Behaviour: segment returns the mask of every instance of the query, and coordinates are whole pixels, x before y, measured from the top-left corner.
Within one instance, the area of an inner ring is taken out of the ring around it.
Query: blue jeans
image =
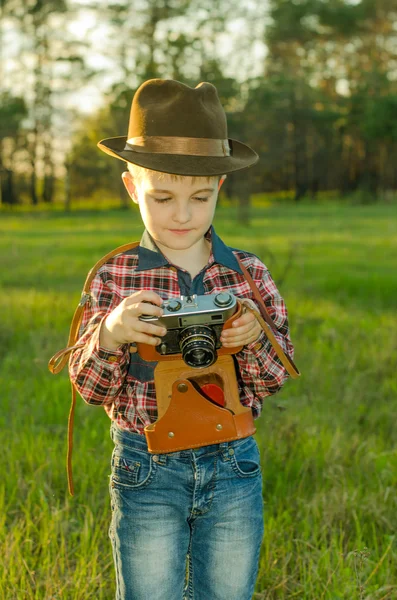
[[[109,534],[112,543],[117,585],[116,600],[251,600],[256,582],[263,528],[262,478],[259,453],[256,441],[252,436],[240,440],[210,445],[196,449],[155,455],[148,452],[145,435],[124,431],[112,424],[111,435],[115,445],[112,457],[112,471],[110,485],[112,516]]]

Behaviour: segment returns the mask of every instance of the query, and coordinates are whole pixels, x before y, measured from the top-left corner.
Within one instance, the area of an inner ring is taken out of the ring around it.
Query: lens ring
[[[196,326],[186,327],[180,334],[179,339],[179,345],[182,353],[182,357],[186,364],[194,368],[201,368],[210,366],[215,362],[217,357],[216,348],[216,336],[210,327],[203,326]]]

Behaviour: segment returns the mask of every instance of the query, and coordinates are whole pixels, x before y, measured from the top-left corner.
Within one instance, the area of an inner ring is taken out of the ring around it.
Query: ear
[[[137,188],[135,184],[132,176],[130,172],[128,171],[124,171],[121,176],[125,187],[129,195],[133,201],[134,202],[138,204],[138,199]]]
[[[227,175],[222,175],[221,179],[219,181],[218,187],[218,191],[219,193],[220,189],[227,177]]]

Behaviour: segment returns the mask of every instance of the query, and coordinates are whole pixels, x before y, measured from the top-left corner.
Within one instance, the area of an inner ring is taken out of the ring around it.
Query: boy
[[[158,346],[166,329],[139,319],[143,315],[162,316],[162,300],[173,297],[209,294],[227,291],[256,305],[236,257],[245,265],[258,287],[277,329],[275,336],[287,355],[293,356],[285,305],[267,269],[255,255],[240,250],[233,252],[215,233],[212,224],[218,193],[226,174],[256,164],[258,157],[248,146],[227,137],[226,117],[214,86],[203,82],[193,89],[177,81],[154,79],[146,82],[137,90],[132,103],[128,137],[110,138],[99,143],[100,148],[111,155],[127,162],[128,169],[121,177],[133,201],[138,204],[145,229],[139,247],[115,256],[101,267],[91,285],[92,303],[86,307],[80,333],[83,347],[72,353],[69,370],[72,380],[86,402],[103,406],[112,421],[111,432],[115,445],[110,486],[112,518],[109,534],[112,542],[116,573],[117,600],[251,600],[257,575],[263,528],[262,480],[258,447],[253,437],[157,455],[148,452],[143,428],[157,419],[154,363],[144,361],[137,352],[131,352],[131,344],[139,342]],[[264,398],[278,391],[288,376],[252,312],[247,312],[238,318],[234,327],[221,335],[222,346],[244,346],[234,356],[241,404],[251,408],[254,418],[259,418]]]

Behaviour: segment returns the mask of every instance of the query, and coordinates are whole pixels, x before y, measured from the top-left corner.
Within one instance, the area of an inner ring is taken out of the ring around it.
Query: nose
[[[182,225],[188,223],[191,219],[191,210],[190,203],[186,202],[178,202],[175,206],[175,211],[173,216],[173,220],[177,223]]]

